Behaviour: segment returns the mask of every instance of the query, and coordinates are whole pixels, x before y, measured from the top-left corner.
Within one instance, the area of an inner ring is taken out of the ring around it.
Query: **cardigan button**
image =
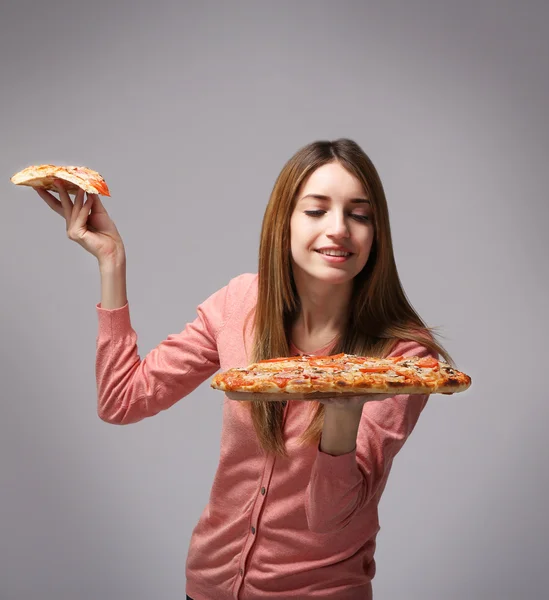
[[[255,534],[256,530],[254,526],[252,526],[251,529],[252,534]]]
[[[266,491],[265,487],[262,487],[261,490],[261,494],[264,495],[265,495]]]

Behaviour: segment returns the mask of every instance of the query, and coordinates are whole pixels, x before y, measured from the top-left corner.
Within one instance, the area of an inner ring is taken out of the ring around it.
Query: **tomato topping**
[[[366,373],[369,373],[384,372],[388,371],[392,368],[388,366],[379,366],[365,367],[361,367],[360,366],[359,371]]]
[[[261,363],[276,362],[281,362],[291,360],[295,360],[295,357],[279,357],[278,358],[264,359],[257,362]]]
[[[437,360],[432,357],[424,357],[426,358],[422,358],[415,364],[418,366],[422,368],[433,368],[438,366],[439,364],[438,360]]]
[[[333,355],[313,356],[314,360],[327,359],[331,359],[333,360],[341,358],[345,356],[345,353],[340,353]]]
[[[241,387],[246,385],[250,383],[249,382],[244,376],[240,375],[234,375],[228,374],[226,377],[225,381],[228,386],[235,387]]]

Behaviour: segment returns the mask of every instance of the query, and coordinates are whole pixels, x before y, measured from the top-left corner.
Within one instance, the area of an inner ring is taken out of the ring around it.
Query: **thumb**
[[[91,209],[91,214],[97,213],[97,214],[101,213],[108,214],[102,202],[101,202],[99,194],[88,194],[88,198],[89,196],[93,201]]]

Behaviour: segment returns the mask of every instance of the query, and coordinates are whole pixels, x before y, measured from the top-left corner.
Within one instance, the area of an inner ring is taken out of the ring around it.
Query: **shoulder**
[[[241,305],[252,296],[254,299],[257,295],[258,277],[257,273],[243,273],[231,279],[225,287],[228,305]]]
[[[257,294],[257,274],[251,273],[244,273],[232,278],[222,287],[208,297],[199,307],[202,310],[209,310],[214,308],[225,315],[229,315],[237,309],[247,303],[252,296],[254,299]]]
[[[232,289],[237,291],[242,290],[248,291],[252,286],[257,287],[258,275],[257,273],[243,273],[231,279],[228,284]]]
[[[216,335],[223,329],[227,323],[236,318],[245,310],[249,303],[255,301],[257,294],[257,275],[250,273],[244,273],[233,278],[225,285],[213,293],[197,306],[197,314],[204,320],[208,322],[211,329]]]
[[[390,357],[395,356],[400,356],[409,357],[413,356],[424,357],[430,356],[438,360],[439,356],[437,352],[420,343],[413,340],[398,340],[393,347],[388,356]]]

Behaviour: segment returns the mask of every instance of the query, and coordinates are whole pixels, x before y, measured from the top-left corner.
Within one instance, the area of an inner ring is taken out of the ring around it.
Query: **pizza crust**
[[[54,179],[62,179],[65,183],[65,187],[68,193],[76,194],[80,188],[89,193],[93,193],[105,196],[110,196],[110,191],[103,177],[97,172],[86,167],[76,166],[59,166],[48,164],[36,166],[32,165],[18,172],[11,177],[11,182],[17,185],[23,185],[31,187],[38,187],[53,191],[57,191],[54,185]]]
[[[363,397],[375,394],[385,394],[393,392],[396,395],[407,394],[422,395],[445,394],[453,394],[462,392],[468,389],[468,385],[441,388],[436,390],[425,388],[419,388],[416,386],[410,386],[387,388],[373,388],[366,390],[333,391],[321,392],[315,391],[298,393],[300,392],[291,393],[278,391],[266,392],[226,391],[225,394],[228,399],[242,401],[259,400],[276,401],[299,400],[308,401],[333,398],[358,397]]]

